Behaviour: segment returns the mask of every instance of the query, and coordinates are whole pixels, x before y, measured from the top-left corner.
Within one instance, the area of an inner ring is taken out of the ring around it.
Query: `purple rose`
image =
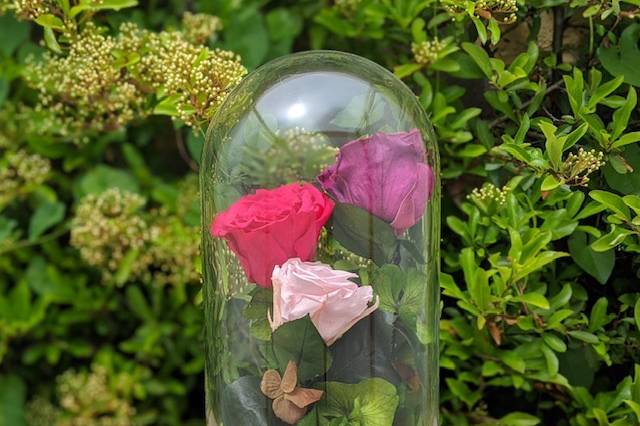
[[[339,202],[358,206],[389,223],[398,234],[414,225],[423,215],[426,204],[433,190],[435,178],[432,170],[426,162],[426,153],[419,129],[414,129],[408,132],[390,133],[381,132],[349,142],[342,146],[335,162],[319,175],[318,179],[324,189]]]

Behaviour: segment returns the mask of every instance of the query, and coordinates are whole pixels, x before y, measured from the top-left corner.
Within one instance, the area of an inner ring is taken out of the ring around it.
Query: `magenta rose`
[[[420,133],[416,128],[408,132],[390,133],[381,132],[349,142],[340,148],[336,161],[317,177],[324,189],[339,202],[358,206],[389,223],[398,234],[415,224],[423,215],[427,201],[431,195],[435,181],[432,169],[426,162],[426,153]]]
[[[258,189],[255,194],[243,196],[226,210],[216,215],[211,226],[211,234],[226,240],[229,247],[238,257],[249,281],[266,288],[271,288],[271,276],[275,266],[282,265],[287,259],[296,257],[306,261],[314,258],[321,229],[333,212],[334,204],[332,200],[308,182],[304,184],[292,183],[270,190]]]

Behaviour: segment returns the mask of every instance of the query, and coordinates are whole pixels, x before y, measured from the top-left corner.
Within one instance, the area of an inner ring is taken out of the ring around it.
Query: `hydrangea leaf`
[[[424,291],[427,281],[427,277],[422,273],[416,269],[411,269],[404,271],[395,265],[385,265],[377,271],[376,275],[372,281],[372,285],[376,293],[380,298],[380,309],[391,313],[398,314],[402,321],[415,330],[416,318],[421,307],[424,306]]]
[[[354,425],[352,424],[371,426],[387,426],[393,423],[399,399],[395,386],[381,378],[371,378],[356,384],[351,384],[336,382],[326,382],[324,386],[325,390],[325,396],[307,416],[300,421],[299,426],[305,426],[318,425],[329,426],[345,424]]]

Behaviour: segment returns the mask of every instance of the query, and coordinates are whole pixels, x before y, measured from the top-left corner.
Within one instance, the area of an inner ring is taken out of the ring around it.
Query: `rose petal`
[[[399,233],[417,223],[416,218],[420,218],[423,213],[427,201],[430,197],[433,189],[434,178],[432,169],[423,163],[417,166],[417,176],[414,185],[401,201],[399,205],[398,210],[390,225]]]
[[[339,202],[358,206],[387,222],[391,223],[397,234],[416,224],[424,212],[425,206],[432,190],[434,181],[432,169],[426,164],[426,153],[419,129],[414,129],[408,132],[390,133],[381,132],[349,142],[341,147],[335,163],[323,171],[317,178],[323,188]]]
[[[354,325],[359,321],[370,314],[374,311],[379,307],[379,297],[376,297],[376,302],[370,307],[366,309],[357,316],[352,319],[347,323],[343,324],[341,328],[337,329],[333,335],[325,339],[327,346],[331,346],[336,341],[346,332]]]
[[[293,183],[269,190],[260,189],[254,194],[244,196],[226,210],[216,215],[211,224],[211,233],[214,237],[225,238],[230,249],[236,254],[246,274],[249,281],[267,288],[271,286],[271,277],[274,267],[280,265],[290,258],[298,257],[304,260],[310,260],[315,256],[317,244],[321,230],[332,213],[334,206],[333,201],[311,184]]]
[[[372,307],[367,307],[373,298],[373,289],[369,286],[360,286],[349,280],[358,276],[347,271],[334,270],[330,266],[317,262],[304,262],[297,258],[293,258],[286,261],[282,266],[274,268],[272,276],[273,288],[273,318],[269,317],[272,330],[287,322],[302,318],[308,314],[318,332],[326,343],[330,345],[349,329],[356,322],[377,308],[378,302]]]

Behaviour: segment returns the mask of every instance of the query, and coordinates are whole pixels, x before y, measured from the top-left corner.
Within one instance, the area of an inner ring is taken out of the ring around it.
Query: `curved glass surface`
[[[307,52],[280,58],[251,73],[227,98],[209,126],[201,167],[206,343],[207,418],[210,425],[239,426],[248,425],[438,425],[438,300],[439,176],[437,145],[429,122],[412,92],[389,72],[364,58],[337,52]]]

